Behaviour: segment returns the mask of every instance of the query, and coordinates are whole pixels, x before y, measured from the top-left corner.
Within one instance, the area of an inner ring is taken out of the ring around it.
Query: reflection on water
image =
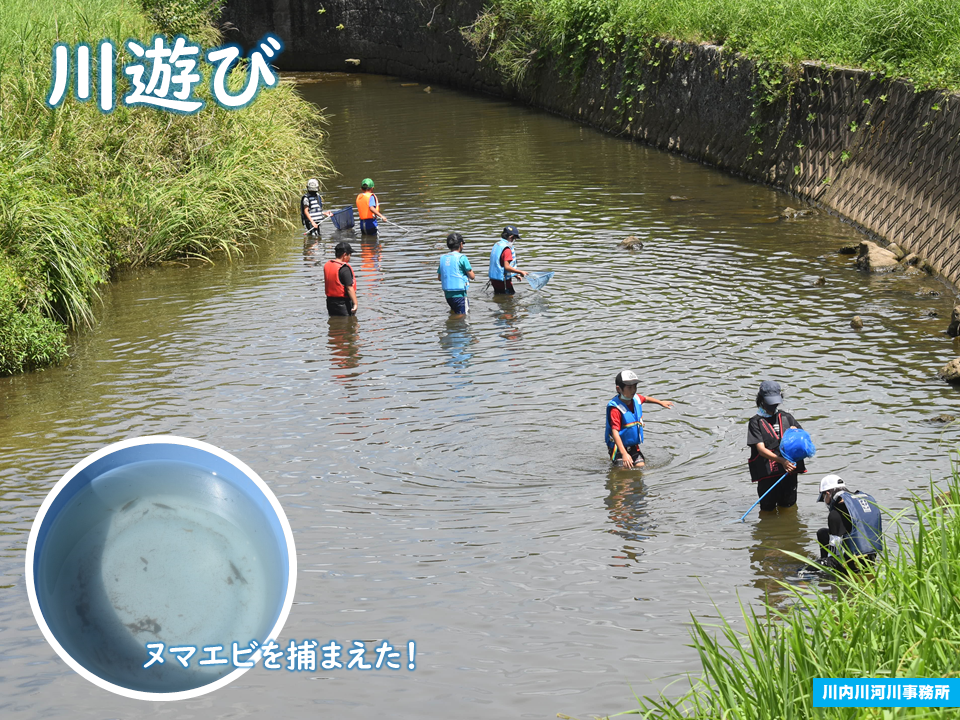
[[[814,501],[821,476],[850,466],[883,505],[896,509],[950,470],[945,451],[957,430],[928,422],[937,413],[956,414],[956,393],[933,374],[955,351],[943,332],[955,298],[932,278],[863,275],[836,248],[860,236],[826,214],[790,223],[770,220],[794,200],[684,160],[506,103],[369,76],[330,75],[300,90],[332,113],[329,151],[340,174],[325,183],[328,207],[352,205],[360,179],[373,176],[385,213],[410,233],[385,225],[377,239],[324,226],[319,239],[286,229],[236,262],[142,270],[105,288],[101,325],[78,340],[68,365],[0,382],[0,695],[2,717],[134,717],[144,708],[88,687],[56,659],[35,628],[22,583],[28,526],[48,489],[73,463],[107,443],[136,435],[174,433],[218,444],[254,468],[277,493],[295,533],[299,565],[297,596],[281,645],[292,639],[417,641],[417,671],[274,673],[258,669],[183,714],[208,719],[279,710],[294,718],[322,714],[352,717],[434,718],[457,712],[468,718],[604,715],[632,707],[632,692],[657,693],[674,673],[699,673],[698,656],[687,646],[689,615],[739,617],[741,601],[751,604],[798,574],[785,549],[813,557],[824,512]],[[776,376],[818,448],[792,509],[735,522],[757,497],[746,468],[745,429],[759,381]],[[604,411],[617,372],[628,366],[640,375],[640,392],[676,401],[674,409],[645,411],[644,471],[610,470],[603,441]],[[556,271],[551,283],[535,293],[523,282],[512,299],[484,292],[485,259],[506,223],[521,227],[523,268]],[[465,234],[476,272],[467,318],[452,318],[435,272],[451,227]],[[322,267],[344,239],[353,245],[359,316],[327,319]],[[644,239],[643,250],[617,249],[628,234]],[[864,318],[864,330],[851,330],[852,315]]]
[[[642,546],[638,544],[646,540],[650,522],[646,509],[646,492],[643,481],[643,471],[633,470],[614,469],[609,472],[606,487],[609,494],[605,501],[613,527],[610,531],[627,541],[623,548],[623,555],[618,557],[634,563],[643,552]]]
[[[472,333],[468,316],[464,315],[452,315],[446,320],[445,330],[439,334],[440,347],[451,356],[445,364],[454,369],[460,369],[466,367],[472,357],[470,346],[478,342],[476,336]],[[468,385],[469,381],[462,381],[462,385]]]
[[[750,554],[751,566],[755,573],[754,586],[775,601],[785,595],[780,583],[796,577],[803,566],[802,562],[784,553],[789,552],[806,557],[812,557],[808,545],[808,539],[812,533],[805,522],[801,518],[797,506],[759,513],[759,518],[752,523],[752,535],[754,542]]]
[[[362,358],[359,352],[359,330],[360,324],[358,318],[355,314],[354,316],[332,316],[328,318],[328,342],[332,361],[334,366],[342,370],[357,368]],[[343,379],[350,376],[334,373],[333,377]]]

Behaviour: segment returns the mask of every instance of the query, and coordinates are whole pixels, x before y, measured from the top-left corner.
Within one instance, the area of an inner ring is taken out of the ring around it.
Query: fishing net
[[[548,272],[527,272],[526,279],[532,290],[537,291],[547,284],[554,274],[553,270]]]
[[[334,212],[331,217],[332,222],[337,230],[341,230],[354,227],[354,223],[353,206],[347,206],[342,209]]]
[[[792,463],[796,463],[800,460],[813,456],[816,452],[815,447],[809,435],[806,431],[795,428],[790,428],[784,434],[783,438],[780,443],[779,450],[781,455]]]

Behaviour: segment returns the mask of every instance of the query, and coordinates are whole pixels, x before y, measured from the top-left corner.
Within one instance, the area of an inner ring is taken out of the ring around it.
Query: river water
[[[4,717],[305,717],[490,718],[604,714],[632,708],[632,693],[653,694],[700,666],[688,643],[689,616],[737,618],[739,601],[755,604],[781,580],[797,583],[798,564],[779,551],[812,553],[825,510],[814,502],[820,476],[835,471],[894,510],[947,472],[956,431],[930,421],[938,413],[956,413],[955,392],[934,374],[956,352],[944,332],[955,297],[951,288],[928,276],[867,276],[835,250],[861,236],[831,216],[777,221],[790,197],[527,108],[382,77],[331,75],[308,78],[302,93],[330,112],[329,147],[339,175],[326,182],[327,207],[352,204],[362,177],[372,177],[386,216],[410,231],[385,226],[379,241],[326,229],[320,242],[305,244],[299,232],[281,229],[238,262],[145,269],[105,288],[100,324],[77,340],[69,363],[45,372],[0,380],[0,710]],[[415,670],[251,671],[233,685],[191,702],[151,704],[115,697],[84,681],[56,657],[32,620],[22,568],[29,526],[46,492],[75,462],[112,441],[162,432],[197,438],[222,447],[256,469],[278,495],[295,533],[300,570],[295,604],[281,640],[416,644]],[[819,446],[795,509],[732,524],[756,498],[746,468],[745,434],[758,384],[768,377],[783,383],[786,403]],[[676,402],[670,411],[647,404],[645,472],[611,471],[605,458],[602,411],[621,367],[639,372],[641,393]],[[507,222],[521,227],[520,262],[527,269],[557,271],[547,288],[500,301],[482,290],[489,249]],[[435,273],[445,234],[461,231],[479,280],[471,286],[469,319],[450,319]],[[356,320],[326,318],[321,266],[342,238],[354,243],[360,311]],[[639,252],[616,249],[628,234],[646,242]],[[859,313],[864,330],[849,327]]]

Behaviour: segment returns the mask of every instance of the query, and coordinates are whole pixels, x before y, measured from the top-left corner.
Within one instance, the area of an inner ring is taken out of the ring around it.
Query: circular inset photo
[[[45,638],[64,661],[95,685],[127,697],[150,700],[174,700],[196,697],[226,685],[260,660],[263,642],[277,638],[292,606],[296,581],[296,553],[290,526],[275,495],[254,471],[228,453],[206,443],[174,436],[154,436],[126,440],[101,449],[72,468],[47,495],[31,528],[26,557],[27,587],[32,610]]]

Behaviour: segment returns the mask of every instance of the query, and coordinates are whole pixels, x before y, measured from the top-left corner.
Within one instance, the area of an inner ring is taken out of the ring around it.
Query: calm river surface
[[[379,241],[352,236],[360,309],[357,321],[326,318],[321,268],[340,236],[327,227],[319,244],[305,246],[300,232],[281,230],[237,263],[148,269],[106,287],[99,327],[77,340],[71,362],[51,371],[0,380],[0,713],[4,717],[137,717],[538,718],[611,713],[633,707],[632,692],[651,695],[700,665],[687,643],[689,617],[737,616],[739,600],[755,603],[780,580],[797,583],[797,565],[778,550],[812,553],[825,511],[815,503],[818,478],[833,471],[894,509],[947,473],[956,431],[929,422],[937,413],[956,413],[956,393],[934,375],[956,352],[945,334],[954,291],[929,276],[867,277],[835,250],[861,236],[834,217],[775,221],[791,198],[684,160],[515,105],[377,76],[313,77],[302,92],[331,113],[329,148],[339,176],[326,181],[327,207],[352,204],[362,177],[373,176],[384,213],[410,233],[386,226]],[[59,660],[39,633],[27,602],[23,565],[29,527],[46,492],[75,462],[112,441],[162,432],[197,438],[221,446],[257,470],[280,498],[295,534],[300,566],[296,603],[280,640],[417,642],[416,671],[250,672],[231,686],[191,702],[151,704],[115,697],[84,681]],[[758,385],[765,377],[781,381],[791,410],[819,446],[795,509],[731,525],[756,498],[746,467],[745,433]],[[469,320],[450,319],[435,273],[445,234],[455,228],[467,238],[466,253],[483,281],[490,248],[506,222],[520,226],[522,267],[557,272],[543,292],[520,285],[515,299],[498,302],[473,283]],[[636,369],[641,393],[677,402],[672,411],[647,406],[646,472],[610,471],[602,441],[604,408],[620,368]],[[643,251],[617,250],[617,242],[630,234],[645,240]],[[856,313],[866,322],[859,333],[848,325]]]

